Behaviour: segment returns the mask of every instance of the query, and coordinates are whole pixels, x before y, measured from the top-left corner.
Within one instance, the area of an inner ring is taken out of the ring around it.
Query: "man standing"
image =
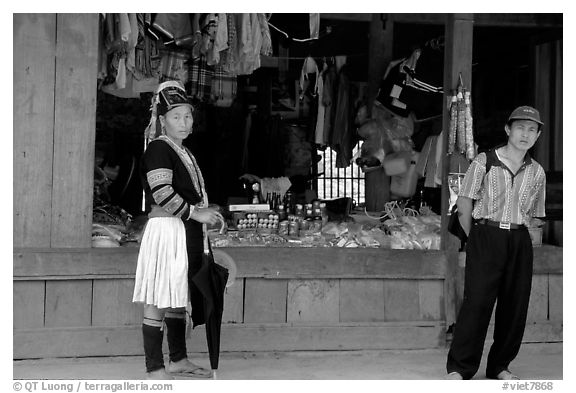
[[[495,317],[494,338],[487,360],[486,377],[493,379],[519,379],[507,369],[510,363],[518,353],[524,332],[530,295],[533,265],[533,250],[528,228],[540,217],[545,217],[545,173],[541,165],[531,158],[528,152],[540,135],[542,124],[538,110],[528,106],[520,106],[512,112],[505,127],[508,138],[507,144],[478,155],[471,164],[464,178],[457,202],[460,223],[467,235],[464,299],[456,322],[453,339],[447,360],[448,379],[471,379],[479,368],[488,327],[495,302],[497,301]]]

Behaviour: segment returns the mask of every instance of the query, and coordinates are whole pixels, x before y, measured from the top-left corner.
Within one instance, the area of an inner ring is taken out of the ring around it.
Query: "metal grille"
[[[323,175],[319,176],[317,182],[317,190],[319,199],[329,199],[343,197],[349,197],[353,199],[357,205],[365,203],[365,175],[355,163],[345,168],[336,168],[336,153],[331,148],[327,147],[324,151],[319,150],[318,153],[322,158],[318,164],[318,173],[323,173]],[[353,151],[354,155],[358,151],[360,144],[357,144]]]

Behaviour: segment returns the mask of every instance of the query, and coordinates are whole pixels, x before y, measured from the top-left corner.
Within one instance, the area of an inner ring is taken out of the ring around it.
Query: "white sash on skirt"
[[[189,299],[188,280],[187,282],[188,263],[185,226],[181,219],[176,217],[153,217],[148,220],[142,238],[138,257],[133,298],[133,302],[143,303],[156,306],[158,308],[173,308],[186,307]]]

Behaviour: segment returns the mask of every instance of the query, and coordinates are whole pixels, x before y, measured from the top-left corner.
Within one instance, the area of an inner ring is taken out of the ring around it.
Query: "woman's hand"
[[[208,207],[206,208],[201,208],[197,207],[192,214],[191,218],[199,222],[212,225],[216,224],[219,222],[223,222],[224,220],[223,216],[216,209]]]

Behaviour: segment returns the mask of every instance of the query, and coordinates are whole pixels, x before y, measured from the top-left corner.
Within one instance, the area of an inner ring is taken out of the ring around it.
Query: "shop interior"
[[[249,204],[253,202],[252,184],[241,177],[248,173],[263,178],[290,177],[295,203],[305,205],[317,201],[327,203],[331,221],[354,221],[350,216],[361,217],[373,227],[385,221],[388,207],[382,206],[375,212],[366,211],[364,173],[375,169],[359,166],[357,159],[339,164],[328,153],[337,148],[333,143],[318,143],[315,136],[319,105],[316,78],[327,78],[315,70],[344,59],[345,65],[339,69],[349,82],[346,123],[346,142],[357,149],[368,141],[360,137],[359,109],[369,100],[370,23],[364,20],[329,19],[321,17],[317,39],[310,39],[309,14],[266,14],[272,46],[267,56],[261,56],[261,65],[251,72],[214,77],[207,91],[199,89],[202,56],[194,58],[191,40],[173,40],[153,29],[144,29],[137,46],[152,45],[160,56],[173,52],[185,57],[184,66],[187,76],[178,75],[195,102],[193,133],[184,143],[196,157],[205,177],[210,202],[221,207],[228,217],[227,230],[236,231],[239,217],[226,209],[231,204]],[[118,53],[110,41],[111,33],[101,16],[100,37],[108,72],[99,72],[97,104],[94,223],[102,225],[129,225],[118,244],[133,245],[146,218],[146,208],[143,204],[139,162],[144,150],[144,130],[149,120],[152,89],[129,94],[115,91],[110,67]],[[471,92],[474,142],[478,154],[506,141],[504,126],[509,111],[519,105],[536,103],[536,93],[561,99],[561,72],[555,85],[541,83],[537,74],[541,69],[538,45],[553,45],[557,57],[548,68],[561,71],[562,30],[557,28],[474,26]],[[398,22],[394,22],[392,58],[383,74],[390,75],[397,60],[409,58],[417,49],[432,48],[425,70],[416,66],[416,75],[425,75],[428,83],[443,86],[444,26],[440,24]],[[394,115],[411,119],[411,130],[405,138],[421,159],[432,138],[436,141],[442,130],[443,92],[427,92],[414,95],[406,112],[398,111]],[[556,118],[541,138],[542,149],[536,146],[531,153],[545,168],[549,178],[547,208],[551,220],[562,221],[562,178],[561,119]],[[441,215],[441,185],[421,175],[413,175],[408,191],[389,198],[395,205],[413,212],[426,205],[430,214]],[[547,225],[542,239],[546,244],[562,245],[561,226]],[[387,80],[383,77],[376,100],[390,109]],[[327,173],[346,174],[341,178],[332,179],[337,185],[335,192],[326,192]],[[286,204],[285,194],[271,202],[271,195],[260,195],[259,203]],[[175,77],[155,70],[159,82]],[[148,14],[152,25],[156,14]],[[313,59],[313,67],[309,68],[308,59]],[[209,14],[201,14],[201,20],[207,19]],[[107,235],[101,229],[96,234]],[[561,105],[561,101],[549,105]]]

